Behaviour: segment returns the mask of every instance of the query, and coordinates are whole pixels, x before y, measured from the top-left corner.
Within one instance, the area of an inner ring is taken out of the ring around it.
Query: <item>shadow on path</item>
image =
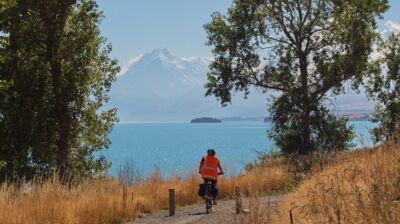
[[[192,216],[200,215],[208,214],[205,212],[198,212],[196,213],[190,213],[187,215],[194,215]]]

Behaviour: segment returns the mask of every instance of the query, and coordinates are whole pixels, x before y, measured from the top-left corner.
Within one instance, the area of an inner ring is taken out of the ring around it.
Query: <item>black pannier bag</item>
[[[206,186],[203,182],[203,184],[199,184],[199,187],[198,194],[200,197],[204,197],[206,192]]]
[[[200,197],[204,197],[206,193],[206,185],[204,182],[203,184],[199,184],[199,187],[198,194]],[[211,187],[211,193],[213,197],[216,197],[218,195],[219,191],[215,184],[212,184]]]

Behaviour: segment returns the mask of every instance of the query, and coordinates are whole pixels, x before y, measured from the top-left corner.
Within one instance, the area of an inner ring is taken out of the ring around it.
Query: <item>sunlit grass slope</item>
[[[176,188],[176,201],[179,206],[201,202],[201,198],[197,197],[198,185],[201,181],[197,174],[184,178],[171,178],[163,181],[158,174],[154,174],[146,180],[129,187],[126,194],[123,193],[123,185],[118,181],[109,179],[91,180],[73,187],[62,185],[54,178],[43,183],[38,181],[27,184],[18,189],[14,184],[3,184],[0,188],[0,223],[8,223],[12,224],[23,223],[35,224],[52,223],[120,223],[137,218],[142,214],[168,208],[168,188]],[[291,181],[291,177],[284,168],[279,166],[268,169],[254,169],[243,175],[227,178],[222,178],[219,183],[222,198],[229,198],[234,196],[235,186],[241,186],[242,191],[246,194],[257,189],[265,192],[269,192],[281,189]]]
[[[378,223],[383,224],[396,223],[400,223],[400,144],[388,143],[389,144],[372,149],[361,150],[353,153],[342,153],[338,154],[333,162],[314,174],[294,191],[287,196],[287,200],[280,208],[274,223],[290,223],[289,212],[291,209],[295,223]]]

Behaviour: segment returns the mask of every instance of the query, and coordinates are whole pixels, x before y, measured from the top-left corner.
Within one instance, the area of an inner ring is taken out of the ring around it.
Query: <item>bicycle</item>
[[[213,211],[214,199],[213,195],[212,194],[212,181],[208,180],[205,183],[205,194],[204,198],[206,206],[206,214],[208,214],[212,212]],[[223,175],[223,173],[218,173],[218,175]]]

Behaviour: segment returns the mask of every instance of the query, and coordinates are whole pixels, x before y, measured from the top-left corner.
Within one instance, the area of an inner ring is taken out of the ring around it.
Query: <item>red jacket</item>
[[[219,159],[215,156],[208,155],[208,156],[203,157],[200,163],[199,169],[199,173],[200,173],[203,179],[216,180],[217,180],[218,176],[218,167],[222,173],[222,167],[221,167]]]

